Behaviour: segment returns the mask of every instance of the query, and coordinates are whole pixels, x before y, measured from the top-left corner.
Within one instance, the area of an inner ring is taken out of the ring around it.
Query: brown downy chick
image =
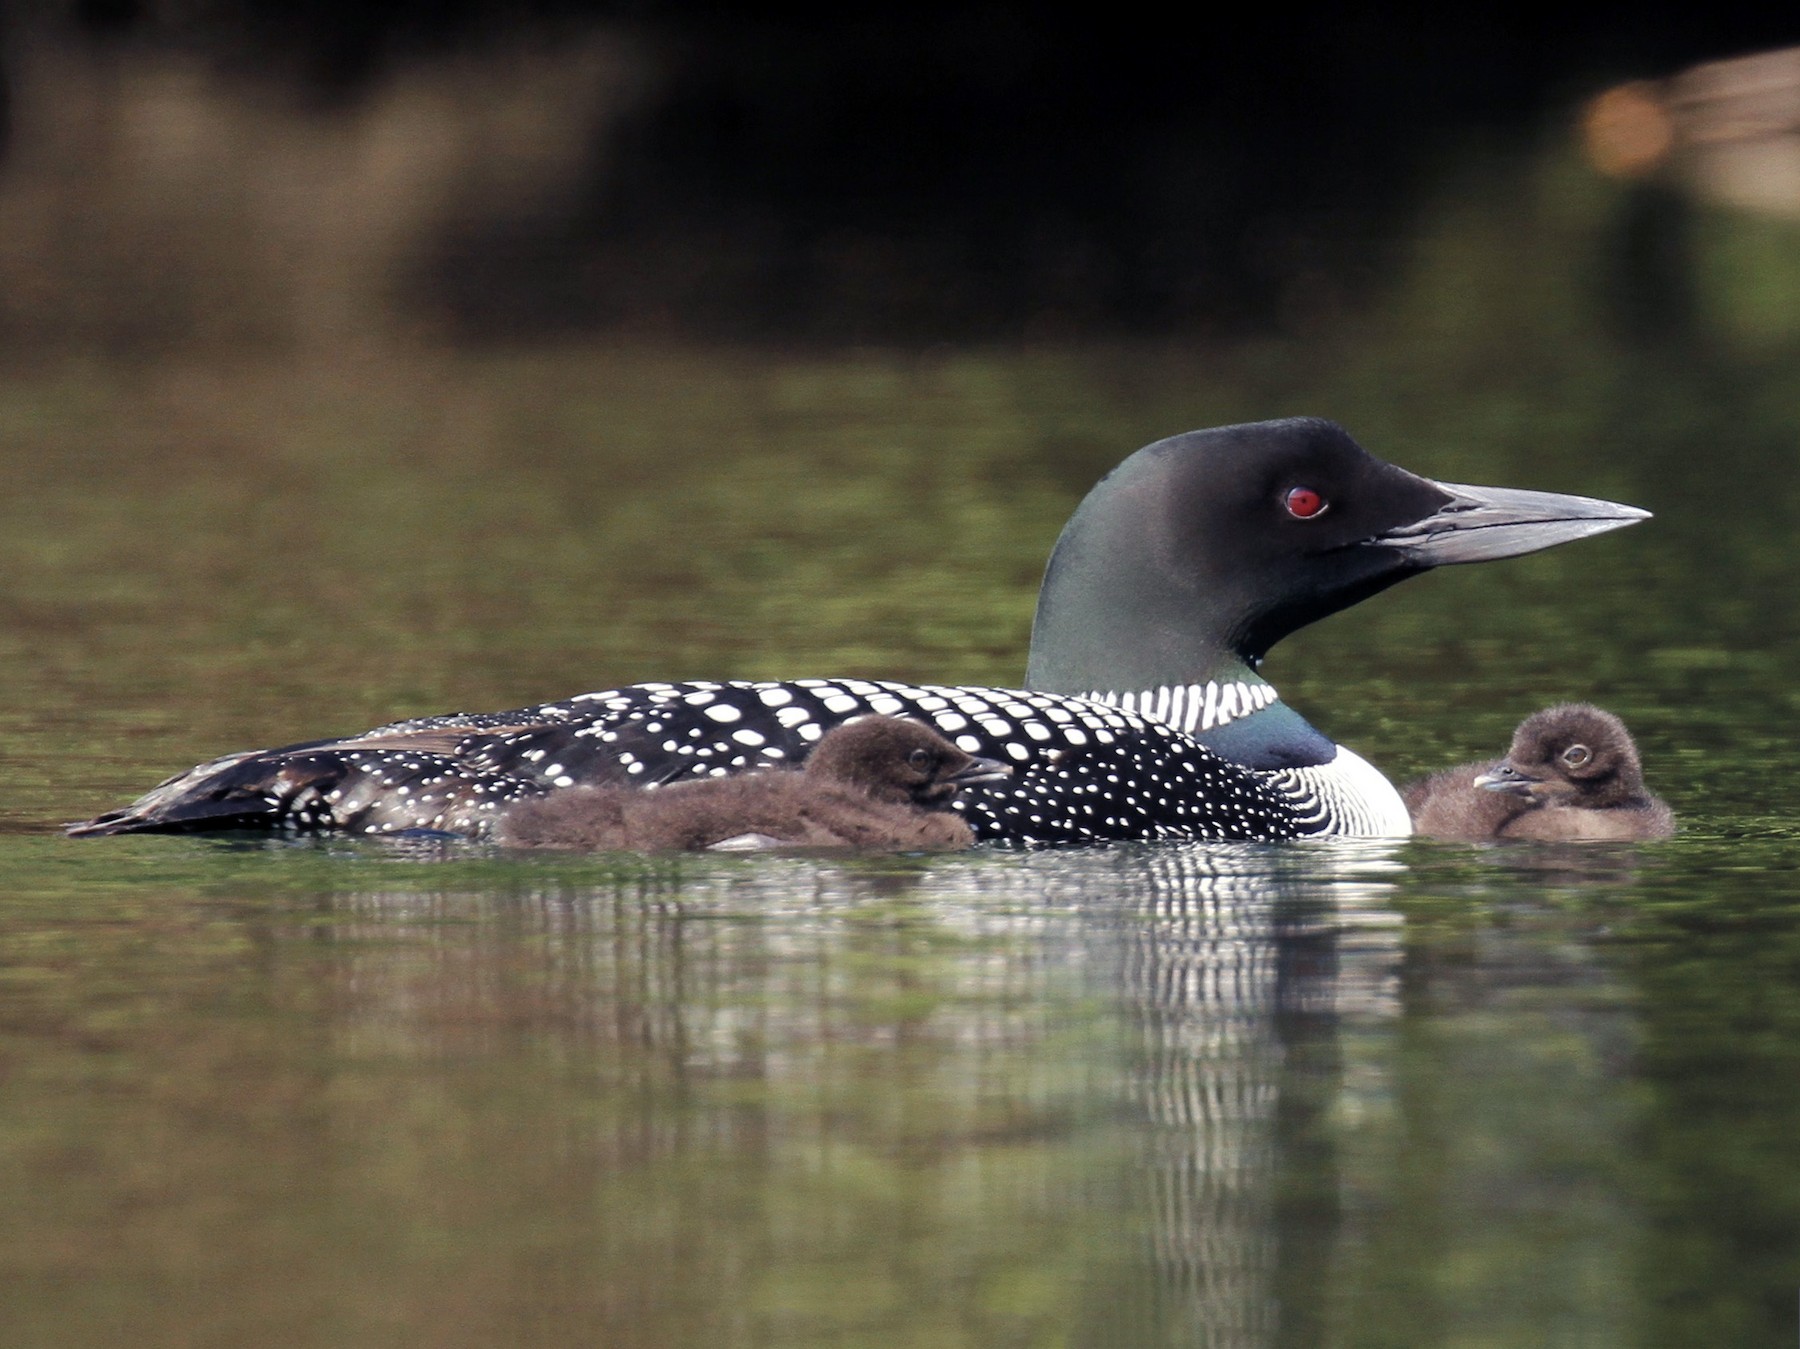
[[[1638,751],[1628,730],[1617,717],[1589,704],[1559,704],[1529,716],[1516,730],[1506,758],[1496,763],[1462,765],[1408,785],[1402,793],[1419,835],[1450,839],[1531,839],[1557,841],[1636,840],[1668,837],[1676,831],[1672,810],[1645,788]]]
[[[948,809],[960,788],[1008,776],[1008,766],[972,756],[920,721],[869,715],[842,724],[823,736],[799,769],[780,769],[680,782],[646,790],[618,787],[569,789],[517,804],[496,820],[492,838],[507,845],[652,852],[785,846],[894,850],[967,848],[975,841],[968,823]]]

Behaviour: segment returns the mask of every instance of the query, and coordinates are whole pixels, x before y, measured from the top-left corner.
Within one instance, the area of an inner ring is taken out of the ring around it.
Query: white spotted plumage
[[[294,829],[382,834],[422,828],[477,835],[509,804],[573,785],[625,782],[649,788],[685,778],[708,777],[799,759],[833,725],[864,714],[908,716],[934,725],[966,751],[1014,765],[1011,780],[965,791],[957,803],[981,839],[1044,844],[1129,839],[1223,838],[1272,840],[1316,834],[1397,832],[1385,779],[1350,754],[1343,763],[1262,773],[1228,762],[1191,737],[1182,725],[1221,694],[1191,686],[1098,700],[1010,689],[932,686],[844,679],[761,683],[648,683],[503,713],[441,716],[391,724],[356,737],[216,761],[180,780],[190,790],[219,790],[205,775],[212,769],[258,788],[276,822]],[[1272,704],[1248,685],[1230,703],[1243,709]]]

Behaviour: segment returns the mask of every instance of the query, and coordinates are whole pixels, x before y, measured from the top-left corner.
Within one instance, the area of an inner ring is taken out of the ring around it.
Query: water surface
[[[1553,158],[1425,207],[1388,306],[1353,329],[1236,350],[1087,349],[788,355],[616,348],[504,353],[360,353],[305,365],[251,356],[16,368],[0,390],[10,489],[0,501],[0,867],[0,1320],[10,1344],[1788,1345],[1800,1263],[1800,937],[1791,764],[1796,333],[1740,325],[1725,245],[1693,259],[1697,300],[1674,328],[1621,328],[1602,265],[1629,206]],[[1519,717],[1555,698],[1591,698],[1627,717],[1684,832],[1647,846],[1192,845],[886,859],[532,858],[365,843],[60,838],[53,830],[217,752],[357,730],[406,714],[508,707],[644,678],[853,675],[1005,684],[1019,679],[1041,562],[1079,494],[1131,448],[1188,427],[1297,412],[1334,415],[1380,455],[1438,477],[1607,495],[1654,509],[1654,523],[1543,555],[1414,580],[1279,647],[1266,671],[1293,704],[1396,777],[1499,750]]]

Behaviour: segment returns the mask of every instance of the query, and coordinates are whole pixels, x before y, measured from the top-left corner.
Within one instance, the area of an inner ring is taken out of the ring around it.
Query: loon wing
[[[565,788],[623,783],[642,787],[800,761],[826,730],[853,717],[872,714],[908,716],[932,725],[967,751],[1014,765],[1012,779],[963,790],[956,804],[980,838],[1039,843],[1161,838],[1280,838],[1331,830],[1331,821],[1307,819],[1265,775],[1224,760],[1179,730],[1127,710],[1083,699],[1028,691],[804,679],[786,683],[642,684],[506,713],[437,717],[391,724],[358,736],[225,756],[170,779],[130,806],[68,829],[76,835],[242,828],[385,834],[426,828],[480,836],[507,805]]]

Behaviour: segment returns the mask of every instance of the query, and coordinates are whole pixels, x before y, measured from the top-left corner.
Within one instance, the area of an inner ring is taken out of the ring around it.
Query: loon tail
[[[292,796],[285,781],[290,765],[262,751],[242,751],[213,760],[166,779],[129,805],[63,827],[69,837],[87,837],[144,832],[269,828],[280,816],[284,799]]]
[[[472,717],[454,714],[382,727],[362,735],[228,754],[169,778],[127,806],[63,827],[69,837],[245,829],[388,833],[424,828],[479,834],[500,804],[564,786],[649,785],[679,774],[681,763],[646,772],[665,737],[634,724],[600,735],[584,735],[585,724],[535,721],[513,714]]]

